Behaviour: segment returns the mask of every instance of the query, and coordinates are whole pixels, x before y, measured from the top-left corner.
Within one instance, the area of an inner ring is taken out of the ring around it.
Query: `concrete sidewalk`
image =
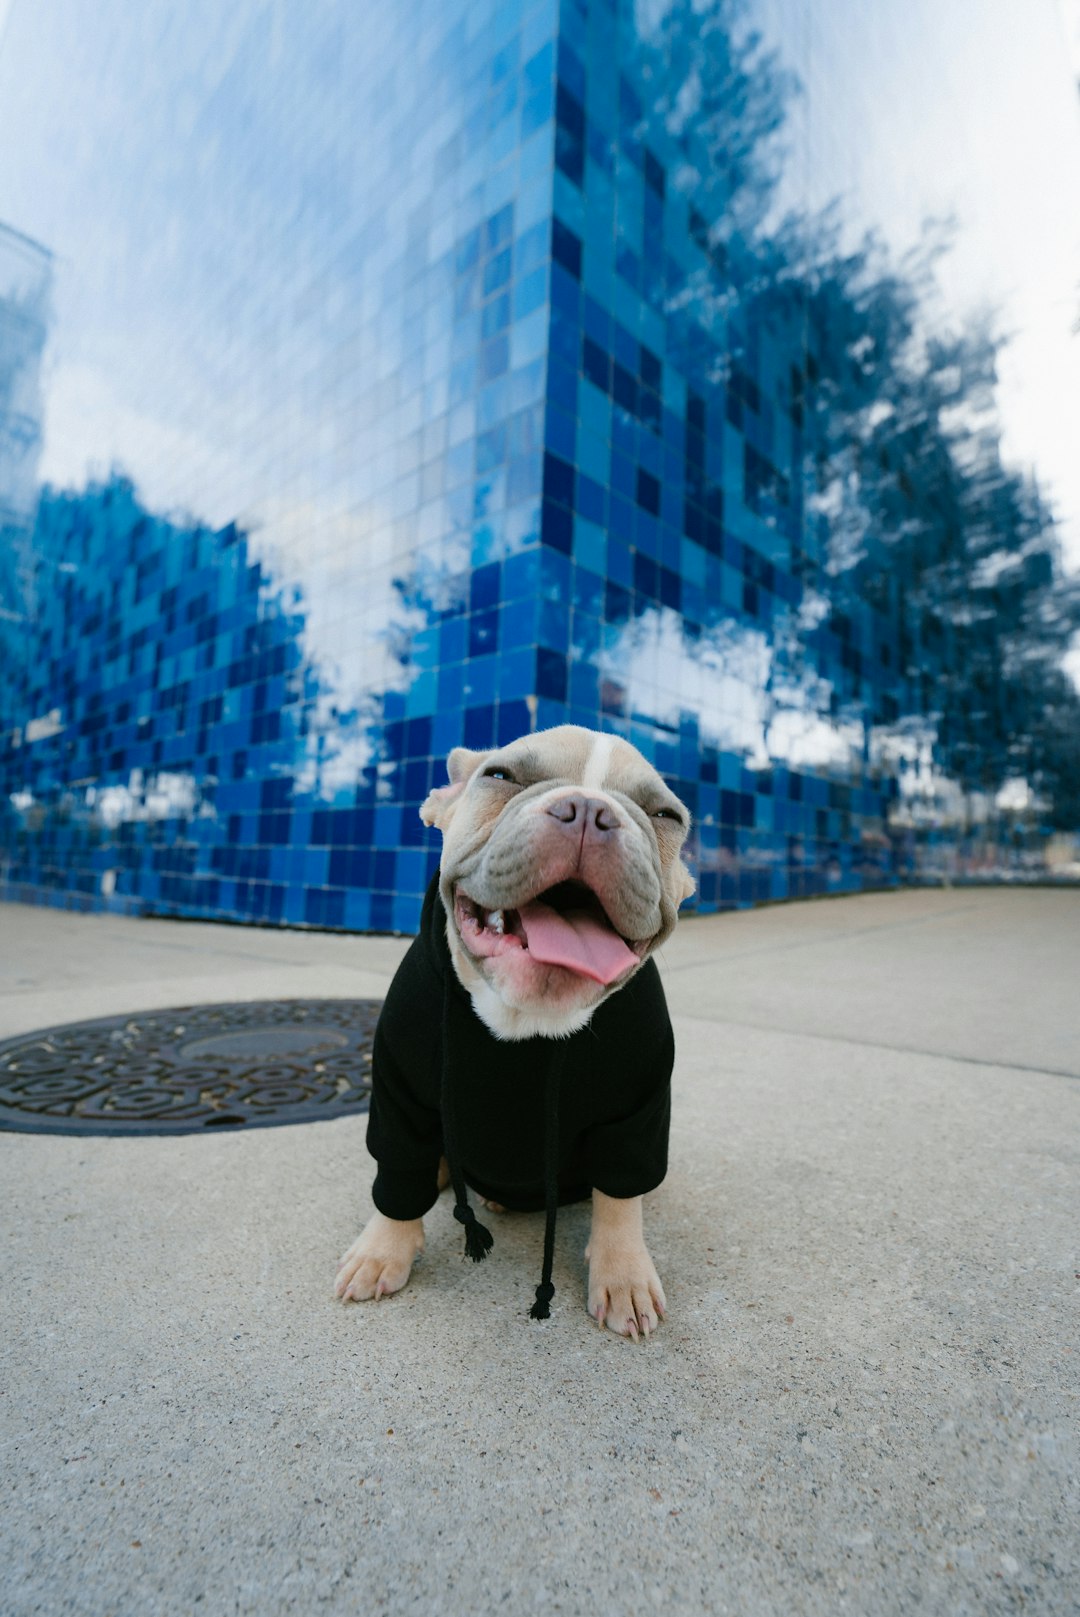
[[[541,1325],[526,1319],[540,1258],[542,1215],[498,1219],[490,1262],[466,1266],[445,1197],[428,1221],[428,1252],[405,1293],[379,1305],[342,1306],[331,1297],[335,1261],[366,1218],[371,1171],[359,1118],[210,1138],[85,1139],[3,1134],[3,1525],[0,1529],[0,1611],[21,1614],[399,1614],[656,1610],[692,1614],[1071,1614],[1080,1606],[1080,1286],[1080,893],[1065,891],[956,890],[876,895],[684,922],[661,960],[679,1043],[671,1173],[646,1206],[648,1239],[671,1304],[668,1320],[646,1346],[596,1330],[584,1313],[584,1209],[560,1214],[553,1316]],[[0,905],[0,1037],[68,1020],[200,1000],[381,994],[405,942],[123,919]]]

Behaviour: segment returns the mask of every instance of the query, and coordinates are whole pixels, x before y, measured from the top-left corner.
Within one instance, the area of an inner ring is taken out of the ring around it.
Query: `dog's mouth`
[[[485,909],[458,887],[455,891],[455,918],[461,939],[472,954],[485,959],[525,951],[539,964],[558,966],[607,986],[640,962],[641,954],[616,930],[596,893],[580,880],[566,880],[548,888],[518,907],[499,910]]]

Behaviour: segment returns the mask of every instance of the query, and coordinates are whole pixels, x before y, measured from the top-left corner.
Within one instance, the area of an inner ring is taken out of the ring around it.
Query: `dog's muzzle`
[[[455,891],[455,918],[462,941],[472,954],[485,959],[525,951],[539,964],[558,966],[606,986],[640,963],[640,957],[614,927],[595,893],[580,880],[565,880],[513,907],[491,910],[474,901],[460,886]]]

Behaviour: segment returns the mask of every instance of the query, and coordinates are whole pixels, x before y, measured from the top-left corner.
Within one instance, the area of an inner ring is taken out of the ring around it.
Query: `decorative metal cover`
[[[292,1123],[347,1116],[366,1111],[369,1104],[371,1049],[380,1000],[293,1000],[196,1006],[111,1017],[52,1028],[0,1042],[0,1129],[39,1132],[119,1135],[180,1133]]]

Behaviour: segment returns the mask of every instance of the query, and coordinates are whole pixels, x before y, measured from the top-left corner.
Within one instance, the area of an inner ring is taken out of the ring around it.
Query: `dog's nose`
[[[618,829],[621,824],[618,814],[610,803],[602,799],[588,797],[582,794],[571,794],[557,799],[547,807],[546,812],[554,818],[566,825],[605,833]]]

